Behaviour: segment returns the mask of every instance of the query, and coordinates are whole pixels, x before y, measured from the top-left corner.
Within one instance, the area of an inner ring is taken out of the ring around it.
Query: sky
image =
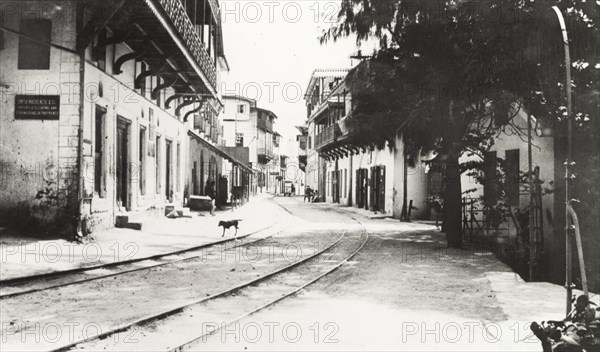
[[[220,0],[223,29],[223,38],[225,54],[231,70],[222,75],[222,94],[237,94],[256,99],[259,107],[271,110],[278,116],[276,127],[282,135],[296,134],[295,125],[303,124],[306,119],[306,109],[304,94],[313,70],[317,68],[351,68],[352,62],[349,56],[357,50],[355,37],[341,39],[321,45],[318,39],[323,29],[328,28],[336,21],[340,6],[340,0],[261,1],[245,0]],[[362,49],[365,54],[373,49],[363,44]]]

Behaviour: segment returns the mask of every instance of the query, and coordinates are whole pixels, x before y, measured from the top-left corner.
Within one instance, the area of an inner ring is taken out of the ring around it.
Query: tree
[[[337,24],[324,32],[321,38],[322,43],[355,33],[358,42],[375,37],[381,42],[380,47],[371,60],[356,67],[348,76],[353,94],[353,111],[349,123],[351,140],[360,145],[371,145],[381,148],[401,133],[411,161],[432,152],[446,163],[446,176],[444,180],[444,228],[449,246],[462,246],[460,174],[465,171],[459,164],[459,157],[464,154],[480,154],[490,148],[499,129],[508,124],[517,111],[524,108],[552,121],[562,116],[564,103],[564,68],[560,30],[550,7],[555,3],[517,0],[452,1],[438,0],[415,1],[385,0],[342,0]],[[598,24],[591,20],[600,14],[597,4],[556,1],[579,34],[572,56],[575,62],[599,62],[598,53],[590,43],[598,43]],[[594,106],[588,100],[598,96],[598,70],[589,64],[572,79],[582,83],[573,112],[585,120],[584,116],[593,116]]]

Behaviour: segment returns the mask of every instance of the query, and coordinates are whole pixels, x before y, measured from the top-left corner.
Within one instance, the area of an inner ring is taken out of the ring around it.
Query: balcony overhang
[[[236,158],[225,151],[207,141],[203,138],[196,132],[188,129],[188,135],[192,138],[200,143],[206,148],[212,151],[216,154],[241,168],[247,172],[251,173],[255,173],[250,166],[246,164],[242,161]]]
[[[326,101],[319,106],[318,110],[313,113],[309,119],[309,122],[319,123],[331,108],[337,108],[342,107],[344,106],[344,102],[336,101]]]
[[[109,1],[90,1],[95,12],[89,14],[90,20],[86,23],[81,37],[85,38],[96,33],[104,26],[113,32],[112,38],[108,38],[99,45],[106,45],[114,43],[125,43],[134,52],[116,57],[115,74],[119,73],[121,65],[126,61],[131,60],[143,61],[150,67],[146,75],[162,77],[177,93],[192,93],[208,95],[218,99],[217,94],[217,61],[210,57],[180,1],[176,0],[130,0],[112,16],[106,19],[106,14],[112,13],[113,3]],[[215,1],[209,1],[212,13],[216,13],[218,18],[218,7],[212,10],[212,6],[218,6]]]
[[[266,154],[262,153],[257,153],[258,161],[258,162],[262,164],[266,164],[273,160],[273,156],[271,155]]]
[[[138,21],[147,24],[142,28],[147,31],[150,37],[160,41],[163,45],[167,46],[167,53],[171,54],[177,62],[201,89],[204,88],[210,93],[216,95],[216,91],[217,81],[215,64],[208,54],[195,30],[194,26],[189,19],[180,1],[176,0],[138,0],[144,2],[162,26],[162,29],[152,25],[151,20],[146,21],[142,18],[149,16],[142,16]],[[212,9],[213,4],[209,1]],[[168,38],[164,35],[166,31]]]

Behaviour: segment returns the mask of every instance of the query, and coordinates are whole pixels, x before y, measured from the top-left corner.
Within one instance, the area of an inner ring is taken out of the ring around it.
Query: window
[[[238,107],[238,113],[244,113],[244,104],[239,104]]]
[[[177,155],[176,156],[176,178],[177,176],[176,183],[176,191],[180,193],[181,181],[180,173],[181,157],[181,147],[180,143],[177,143],[177,147],[176,151]]]
[[[347,197],[347,169],[344,169],[344,197]]]
[[[161,92],[162,91],[158,90],[156,96],[156,105],[159,107],[161,107]],[[162,83],[162,79],[161,78],[157,76],[156,79],[156,86],[153,87],[153,89],[155,88]]]
[[[139,156],[138,173],[139,177],[138,178],[140,192],[141,196],[145,194],[145,166],[146,144],[146,128],[140,125],[139,138]]]
[[[505,155],[506,189],[506,193],[507,201],[509,205],[519,205],[519,157],[520,159],[519,149],[514,149],[512,150],[506,150]]]
[[[308,149],[312,149],[312,136],[309,136],[308,139]]]
[[[146,66],[144,62],[136,62],[135,66],[134,81],[138,76],[139,75],[146,70]],[[146,82],[145,78],[141,80],[139,87],[139,94],[145,97]]]
[[[156,176],[155,180],[156,186],[156,193],[159,194],[160,192],[161,184],[160,179],[161,181],[160,174],[160,144],[160,136],[157,136],[156,138],[155,149],[156,147],[155,154],[155,168]]]
[[[236,133],[236,137],[235,142],[236,147],[243,147],[244,145],[244,134],[242,133]]]
[[[52,21],[43,19],[22,19],[20,23],[20,31],[25,36],[19,37],[18,60],[18,69],[49,69],[50,57],[50,46]],[[28,39],[28,37],[36,39],[49,44],[44,44]]]
[[[105,177],[104,150],[105,122],[106,118],[106,109],[96,106],[95,119],[95,126],[94,163],[94,189],[98,196],[102,198],[105,196],[105,184],[104,175]]]
[[[106,71],[106,47],[103,42],[105,41],[107,36],[107,32],[105,28],[98,33],[92,49],[92,60],[95,61],[98,68],[103,71]]]

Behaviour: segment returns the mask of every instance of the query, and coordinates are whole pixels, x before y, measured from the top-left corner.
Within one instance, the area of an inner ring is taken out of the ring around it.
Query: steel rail
[[[127,260],[100,264],[63,270],[26,276],[8,279],[0,280],[0,286],[8,286],[25,282],[50,278],[97,269],[103,269],[140,262],[142,261],[159,259],[163,257],[176,255],[209,247],[215,245],[226,243],[232,241],[245,238],[267,230],[276,226],[275,223],[252,232],[232,238],[228,238],[209,243],[181,249],[175,251]],[[5,296],[0,296],[1,298]]]
[[[33,289],[4,294],[0,294],[0,299],[12,298],[12,297],[58,288],[78,284],[85,283],[101,279],[125,274],[143,270],[146,270],[171,264],[188,261],[200,258],[202,255],[195,255],[190,257],[182,258],[152,265],[111,273],[64,283]],[[272,237],[271,235],[266,237],[262,238],[246,243],[239,244],[230,248],[231,249],[243,246],[252,245]],[[203,248],[209,248],[212,246],[210,245]],[[97,270],[99,269],[90,269],[92,270]],[[82,272],[90,270],[89,269]]]
[[[244,318],[270,307],[278,303],[283,300],[292,296],[303,290],[326,276],[331,274],[354,257],[361,250],[369,239],[369,236],[367,232],[365,239],[355,251],[343,260],[325,272],[310,281],[274,300],[239,316],[220,326],[214,330],[193,339],[170,350],[172,352],[185,350],[200,340],[205,339],[209,336],[213,335],[224,328],[237,322]]]
[[[58,348],[50,350],[52,352],[58,352],[69,351],[77,346],[94,340],[103,339],[118,333],[125,331],[134,326],[138,325],[147,324],[154,321],[160,320],[181,312],[185,309],[189,307],[204,303],[211,300],[230,294],[246,287],[254,285],[271,277],[300,265],[318,256],[327,251],[340,242],[346,236],[344,232],[337,240],[322,250],[284,267],[280,268],[258,278],[250,280],[237,286],[225,290],[215,294],[187,304],[139,319],[123,325],[118,328],[81,339]]]

